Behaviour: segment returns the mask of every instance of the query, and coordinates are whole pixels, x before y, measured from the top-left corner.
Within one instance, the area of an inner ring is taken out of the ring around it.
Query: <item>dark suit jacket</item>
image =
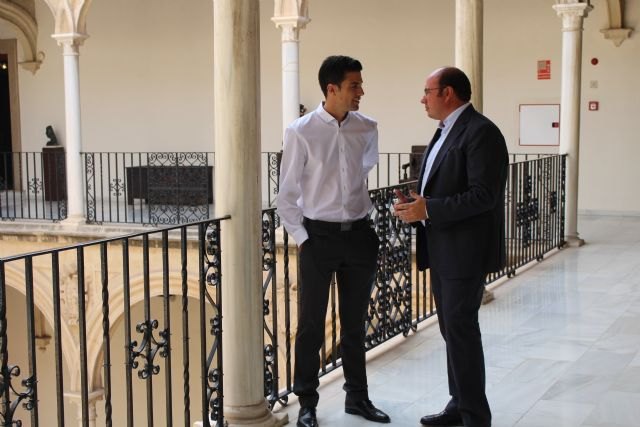
[[[508,154],[504,138],[497,126],[470,105],[463,112],[454,124],[436,157],[426,184],[423,196],[427,198],[427,212],[429,217],[424,227],[420,221],[417,231],[417,261],[419,269],[433,268],[444,277],[458,278],[475,277],[497,271],[504,267],[506,258],[505,249],[504,202],[508,163]],[[421,179],[418,183],[418,192],[421,184]]]

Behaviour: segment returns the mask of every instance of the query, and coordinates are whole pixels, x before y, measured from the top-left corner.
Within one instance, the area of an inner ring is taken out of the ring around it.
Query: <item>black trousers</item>
[[[361,220],[354,229],[341,231],[339,225],[304,220],[310,238],[303,243],[299,257],[298,324],[295,346],[294,393],[298,396],[301,407],[316,407],[319,399],[317,388],[319,384],[318,375],[320,364],[319,351],[325,338],[325,321],[332,273],[336,273],[339,303],[340,329],[340,342],[345,383],[343,387],[347,394],[346,399],[355,401],[368,398],[364,342],[366,313],[375,278],[379,241],[375,232],[369,225],[367,220]]]
[[[485,391],[485,369],[484,356],[478,317],[478,312],[481,304],[484,287],[484,275],[467,278],[443,278],[435,269],[430,269],[431,284],[437,309],[440,331],[446,343],[449,392],[453,398],[446,409],[458,409],[466,427],[491,427],[491,413]]]

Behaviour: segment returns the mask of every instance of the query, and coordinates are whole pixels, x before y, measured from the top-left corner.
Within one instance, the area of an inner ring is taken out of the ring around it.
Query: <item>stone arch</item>
[[[102,380],[102,365],[104,356],[101,339],[94,341],[97,345],[88,348],[88,367],[90,387],[95,390],[103,387]],[[124,316],[124,295],[121,291],[110,295],[109,301],[110,336],[112,336],[115,328]],[[131,307],[144,301],[144,277],[141,275],[130,278],[130,301]],[[87,320],[87,337],[102,337],[102,310],[93,310]],[[156,272],[150,276],[150,297],[161,296],[163,292],[163,277],[162,272]],[[182,295],[182,277],[180,271],[175,271],[169,273],[169,291],[171,295]],[[192,299],[199,299],[199,278],[192,276],[187,278],[187,296]],[[74,385],[80,386],[79,376]]]
[[[44,58],[44,52],[37,52],[37,43],[38,27],[34,15],[27,9],[15,3],[8,2],[0,2],[0,19],[6,22],[15,30],[19,44],[22,47],[23,59],[18,63],[24,68],[34,73],[38,70]],[[34,0],[30,0],[32,5]]]
[[[92,0],[43,0],[49,7],[54,16],[55,22],[55,34],[73,34],[86,35],[86,17]]]
[[[33,272],[34,294],[34,308],[40,311],[50,326],[55,325],[54,317],[53,300],[50,289],[46,289],[42,283],[51,283],[51,278],[40,272],[35,267]],[[73,372],[72,367],[77,365],[77,352],[69,350],[75,348],[76,344],[73,334],[65,323],[61,317],[61,347],[68,350],[61,352],[63,359],[69,372]],[[23,270],[12,265],[5,265],[5,282],[6,286],[11,288],[26,296],[25,279],[25,275]]]

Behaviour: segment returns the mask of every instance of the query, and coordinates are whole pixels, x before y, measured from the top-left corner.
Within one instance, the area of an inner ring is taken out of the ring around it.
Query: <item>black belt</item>
[[[306,218],[303,219],[303,224],[308,232],[318,231],[333,232],[360,230],[370,228],[368,217],[353,221],[339,222],[331,222]]]

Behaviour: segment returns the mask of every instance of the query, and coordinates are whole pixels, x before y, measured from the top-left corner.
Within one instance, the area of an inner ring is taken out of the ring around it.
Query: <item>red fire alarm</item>
[[[598,111],[599,107],[599,102],[597,101],[589,101],[588,104],[588,110],[591,111]]]
[[[599,60],[595,57],[591,59],[591,64],[595,66],[596,65],[599,63]]]

